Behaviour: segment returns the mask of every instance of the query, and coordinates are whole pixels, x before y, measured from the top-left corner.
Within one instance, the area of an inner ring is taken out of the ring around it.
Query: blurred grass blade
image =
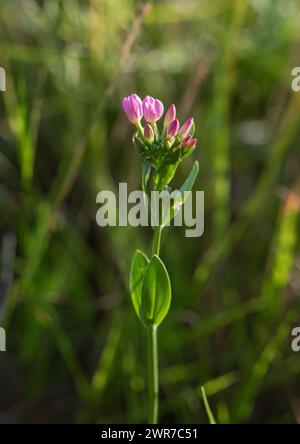
[[[210,424],[216,424],[216,422],[213,415],[208,402],[206,395],[204,386],[201,387],[202,396],[206,412],[209,419]]]

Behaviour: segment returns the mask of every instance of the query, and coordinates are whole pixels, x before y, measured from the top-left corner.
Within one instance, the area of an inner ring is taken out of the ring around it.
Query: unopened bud
[[[148,123],[146,123],[144,127],[144,137],[146,141],[152,143],[154,140],[154,132],[152,126]]]
[[[167,135],[169,138],[173,138],[174,137],[178,134],[179,128],[180,125],[178,120],[176,119],[169,124],[167,131]]]
[[[179,135],[184,138],[184,137],[188,136],[188,135],[194,124],[194,119],[192,118],[188,118],[190,119],[186,120],[182,127],[181,127],[179,131]]]
[[[196,147],[197,141],[197,139],[196,138],[192,138],[192,136],[186,136],[183,140],[182,138],[181,145],[182,149],[187,150],[192,150]]]
[[[172,104],[167,111],[165,115],[164,122],[164,128],[167,128],[172,121],[176,119],[176,108],[174,104]]]

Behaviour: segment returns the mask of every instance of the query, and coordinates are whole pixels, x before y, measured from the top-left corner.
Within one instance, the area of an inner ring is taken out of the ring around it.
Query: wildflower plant
[[[165,115],[162,126],[159,130],[157,123],[163,116],[164,108],[163,103],[158,99],[148,96],[142,101],[136,93],[123,99],[122,103],[123,109],[128,118],[136,127],[132,140],[143,160],[142,169],[142,188],[149,198],[152,191],[167,193],[173,198],[173,204],[166,215],[158,208],[158,223],[154,230],[152,253],[151,258],[140,250],[136,251],[132,261],[130,275],[130,289],[133,306],[138,317],[148,331],[149,363],[149,423],[157,423],[159,395],[157,329],[168,313],[171,303],[171,285],[169,276],[165,265],[160,257],[161,234],[163,229],[176,215],[180,210],[193,186],[199,169],[198,162],[194,162],[193,166],[186,180],[179,190],[173,190],[170,184],[180,163],[194,151],[197,141],[193,136],[195,130],[194,119],[190,117],[181,127],[176,115],[176,108],[174,104],[170,106]]]

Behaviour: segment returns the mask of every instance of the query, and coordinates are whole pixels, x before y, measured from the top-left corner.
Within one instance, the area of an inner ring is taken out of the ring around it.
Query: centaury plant
[[[156,218],[158,222],[154,228],[153,244],[151,258],[138,249],[135,253],[132,261],[130,277],[130,288],[132,301],[136,314],[148,331],[149,365],[149,423],[156,423],[158,415],[159,390],[157,335],[157,329],[168,313],[171,302],[171,285],[169,276],[165,265],[160,257],[160,247],[162,230],[179,212],[192,188],[198,172],[198,162],[195,162],[188,177],[179,190],[173,190],[170,184],[181,161],[190,155],[196,147],[197,140],[193,136],[195,127],[193,118],[189,118],[180,128],[180,122],[176,118],[176,107],[172,104],[166,113],[161,130],[157,127],[157,121],[161,119],[164,111],[163,103],[157,99],[147,96],[142,100],[135,94],[123,99],[122,106],[129,120],[137,127],[133,137],[133,142],[143,159],[142,170],[142,189],[149,199],[152,191],[167,193],[173,202],[166,215],[159,205],[156,211]],[[151,217],[153,217],[153,207],[151,206]]]

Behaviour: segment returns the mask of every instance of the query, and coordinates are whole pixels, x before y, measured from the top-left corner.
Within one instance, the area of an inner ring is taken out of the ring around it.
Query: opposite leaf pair
[[[133,305],[137,315],[142,322],[146,327],[153,326],[157,326],[163,321],[169,310],[171,302],[171,286],[169,276],[165,266],[158,256],[154,254],[150,261],[142,251],[137,250],[134,256],[132,263],[130,277],[130,288]]]

